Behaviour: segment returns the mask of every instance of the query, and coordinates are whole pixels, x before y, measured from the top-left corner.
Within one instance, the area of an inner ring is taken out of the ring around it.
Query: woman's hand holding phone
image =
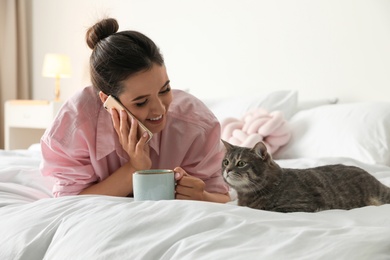
[[[103,106],[106,110],[110,112],[112,108],[115,108],[117,112],[118,111],[125,110],[127,113],[127,117],[130,119],[128,120],[133,119],[137,121],[138,128],[137,135],[138,139],[140,139],[147,131],[148,138],[146,142],[147,143],[150,141],[153,136],[153,134],[140,122],[134,117],[131,113],[118,99],[111,95],[110,94],[104,103]]]
[[[112,107],[111,112],[112,119],[114,127],[118,135],[121,144],[123,148],[128,154],[130,158],[130,162],[133,167],[137,170],[150,169],[152,164],[149,155],[149,145],[146,143],[149,137],[147,133],[142,135],[138,141],[137,136],[138,122],[134,118],[130,117],[130,121],[125,110],[118,111]]]

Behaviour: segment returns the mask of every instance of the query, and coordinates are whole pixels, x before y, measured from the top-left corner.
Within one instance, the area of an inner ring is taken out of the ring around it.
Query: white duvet
[[[120,198],[104,196],[74,196],[59,198],[51,198],[50,188],[52,180],[40,176],[38,168],[40,158],[38,152],[27,151],[0,152],[0,259],[188,259],[390,259],[390,205],[366,207],[347,211],[343,210],[332,210],[315,213],[278,213],[256,210],[237,206],[234,201],[227,204],[221,204],[191,201],[134,202],[131,198]],[[298,159],[277,161],[284,167],[310,167],[323,164],[340,163],[356,165],[366,169],[386,185],[390,185],[390,167],[385,166],[364,164],[348,158],[324,158],[320,159]]]

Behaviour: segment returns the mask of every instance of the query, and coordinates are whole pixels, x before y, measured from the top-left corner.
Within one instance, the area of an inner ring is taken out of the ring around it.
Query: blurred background
[[[113,17],[119,21],[120,30],[137,30],[151,37],[162,50],[173,87],[187,90],[201,98],[254,95],[281,89],[293,89],[298,91],[300,99],[336,97],[345,102],[364,100],[390,100],[390,1],[384,0],[200,0],[193,1],[169,0],[1,0],[0,13],[0,96],[2,103],[10,99],[29,99],[54,100],[54,78],[44,77],[42,73],[45,54],[58,53],[68,56],[72,67],[70,77],[61,78],[61,99],[65,100],[78,90],[89,84],[88,62],[91,51],[85,43],[85,31],[97,21],[105,17]]]

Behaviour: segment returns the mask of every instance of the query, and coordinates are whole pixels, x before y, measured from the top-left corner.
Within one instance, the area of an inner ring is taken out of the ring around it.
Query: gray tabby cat
[[[379,205],[390,203],[390,188],[382,184],[374,177],[362,169],[357,167],[338,164],[305,169],[293,169],[281,168],[271,157],[267,152],[266,146],[261,141],[252,148],[239,147],[222,140],[227,150],[222,163],[223,176],[228,185],[237,191],[238,199],[238,205],[263,210],[282,212],[315,212],[330,209],[349,209],[373,205]]]

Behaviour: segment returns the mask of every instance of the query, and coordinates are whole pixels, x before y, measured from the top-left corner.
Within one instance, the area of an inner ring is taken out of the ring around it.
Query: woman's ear
[[[100,99],[102,102],[103,103],[107,100],[108,96],[101,91],[99,91],[99,95]]]

